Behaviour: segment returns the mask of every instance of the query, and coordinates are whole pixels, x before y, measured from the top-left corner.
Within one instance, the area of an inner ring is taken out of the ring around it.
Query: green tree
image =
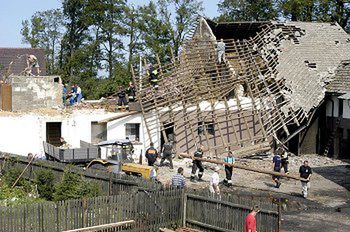
[[[55,185],[55,191],[53,195],[53,199],[56,201],[59,201],[71,199],[75,199],[85,197],[94,197],[99,195],[99,189],[97,185],[93,183],[91,183],[87,181],[81,176],[77,174],[70,171],[70,167],[67,167],[64,173],[60,182]]]
[[[36,174],[35,183],[37,184],[38,192],[41,198],[43,198],[49,201],[50,201],[53,199],[54,187],[54,175],[52,171],[50,170],[40,169],[42,170],[37,171]]]
[[[123,20],[126,18],[125,14],[126,6],[126,2],[122,0],[102,0],[101,4],[103,15],[102,19],[98,24],[101,31],[100,35],[101,41],[102,61],[106,62],[107,66],[108,73],[108,77],[111,78],[115,75],[115,66],[123,56],[122,52],[123,48],[122,36],[126,33],[126,29],[124,28],[124,24]]]
[[[220,14],[216,20],[223,22],[224,21],[228,22],[233,21],[258,21],[275,20],[278,15],[277,13],[278,11],[276,7],[276,0],[221,0],[218,5],[218,10]]]
[[[333,22],[335,21],[339,23],[339,25],[345,29],[349,29],[350,9],[350,5],[348,1],[342,0],[280,0],[279,5],[280,11],[282,12],[282,16],[293,21],[306,21],[329,22]]]
[[[314,18],[316,7],[316,0],[281,0],[279,4],[283,14],[283,16],[291,20],[292,21],[312,21],[316,18]]]
[[[142,32],[141,38],[144,46],[144,54],[152,63],[156,63],[156,55],[158,54],[162,62],[169,60],[170,56],[170,52],[169,45],[171,41],[171,25],[169,21],[161,17],[160,11],[155,2],[151,1],[148,5],[143,6],[139,8],[140,14],[140,29]]]
[[[91,0],[62,0],[63,15],[65,20],[66,31],[63,37],[61,44],[62,48],[61,55],[61,65],[62,73],[68,76],[79,75],[82,71],[85,72],[91,71],[91,69],[88,64],[89,64],[91,54],[90,53],[91,49],[87,49],[89,44],[87,43],[91,36],[89,32],[89,28],[93,22],[92,15],[90,10],[95,8],[90,5],[95,1]]]
[[[197,18],[203,11],[202,1],[192,0],[160,0],[158,4],[160,6],[160,10],[163,20],[171,22],[170,26],[171,36],[172,41],[171,45],[174,49],[174,54],[178,56],[180,48],[186,37],[189,35],[192,28],[195,24]],[[173,14],[170,9],[174,9]]]
[[[63,33],[63,18],[62,13],[60,9],[52,9],[54,10],[49,10],[35,13],[30,20],[24,20],[22,23],[22,27],[21,31],[22,37],[22,41],[31,45],[32,48],[41,48],[45,49],[47,64],[46,63],[48,73],[53,74],[57,69],[57,57],[59,49],[59,42],[62,37]]]

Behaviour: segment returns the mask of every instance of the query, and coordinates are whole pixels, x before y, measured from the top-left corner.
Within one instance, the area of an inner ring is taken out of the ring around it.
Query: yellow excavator
[[[106,141],[100,142],[97,146],[101,148],[101,153],[105,152],[106,159],[100,159],[102,158],[92,160],[86,167],[87,168],[106,169],[110,172],[115,173],[119,173],[123,172],[129,175],[141,176],[146,179],[150,179],[153,168],[149,166],[140,164],[134,163],[133,162],[132,154],[134,153],[134,149],[132,144],[130,140],[124,139],[126,140],[116,140]]]

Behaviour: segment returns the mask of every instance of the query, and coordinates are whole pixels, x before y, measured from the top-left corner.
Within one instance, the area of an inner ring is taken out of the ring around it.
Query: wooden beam
[[[214,164],[230,166],[234,168],[241,169],[248,171],[251,171],[264,174],[278,176],[287,178],[291,179],[300,180],[305,180],[298,177],[293,176],[285,174],[278,172],[271,171],[254,168],[237,164],[232,164],[217,160],[213,160],[202,158],[195,157],[186,153],[180,153],[180,156],[184,158],[189,158],[195,160],[197,160],[210,163],[214,163]]]
[[[102,225],[94,226],[83,228],[70,230],[64,231],[62,232],[83,232],[94,231],[98,231],[104,229],[116,229],[121,226],[135,224],[135,221],[133,220],[128,220],[130,221],[125,221],[121,222],[106,224]]]
[[[131,111],[133,112],[128,112],[114,116],[113,116],[109,118],[98,121],[96,122],[99,124],[110,122],[115,120],[119,119],[133,115],[139,114],[141,112],[135,111]]]

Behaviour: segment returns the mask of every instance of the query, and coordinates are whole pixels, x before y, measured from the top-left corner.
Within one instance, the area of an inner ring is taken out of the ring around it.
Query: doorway
[[[175,139],[174,127],[174,123],[163,123],[164,130],[166,135],[167,139],[172,141],[175,143],[176,142]],[[161,131],[161,147],[163,147],[164,142],[165,144],[165,139],[163,134]]]
[[[55,146],[59,147],[61,144],[60,140],[61,134],[61,127],[62,123],[60,122],[47,122],[46,125],[46,142]]]

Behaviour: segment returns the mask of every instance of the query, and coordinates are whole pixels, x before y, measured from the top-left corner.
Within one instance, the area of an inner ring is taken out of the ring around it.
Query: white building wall
[[[140,124],[140,128],[139,143],[134,143],[135,155],[138,157],[142,151],[143,156],[144,156],[145,150],[149,148],[150,141],[145,125],[145,123],[142,116],[140,115],[131,115],[108,123],[107,126],[107,140],[120,139],[125,139],[126,137],[126,124],[129,123],[138,123]],[[156,134],[152,134],[152,140],[154,143],[155,148],[160,149],[160,133]]]
[[[338,117],[339,113],[339,101],[337,97],[336,96],[332,96],[331,100],[332,99],[334,103],[334,110],[333,115],[334,117]],[[326,111],[326,115],[330,117],[332,117],[332,102],[328,100],[327,102]]]
[[[344,99],[343,102],[343,118],[347,118],[350,119],[350,101],[349,103],[347,99]],[[331,100],[332,99],[334,103],[334,117],[339,117],[339,98],[338,100],[337,96],[332,96]],[[326,114],[328,117],[332,117],[332,102],[328,100],[327,103],[326,110]]]
[[[95,122],[115,116],[121,113],[106,113],[101,110],[90,111],[78,110],[68,115],[47,116],[26,114],[28,115],[0,115],[0,151],[17,154],[25,156],[29,153],[41,155],[43,154],[43,147],[42,142],[46,140],[46,122],[62,122],[61,134],[72,147],[80,147],[80,140],[91,142],[91,122]],[[126,139],[125,135],[126,131],[125,126],[126,123],[140,123],[140,132],[139,143],[135,144],[135,153],[138,157],[142,149],[142,154],[149,146],[150,140],[149,140],[143,119],[140,113],[116,120],[107,123],[107,140],[120,139]],[[158,149],[160,145],[160,135],[153,135],[152,139]]]
[[[344,99],[343,102],[343,118],[345,118],[349,119],[350,117],[350,102],[347,101],[349,100]]]

